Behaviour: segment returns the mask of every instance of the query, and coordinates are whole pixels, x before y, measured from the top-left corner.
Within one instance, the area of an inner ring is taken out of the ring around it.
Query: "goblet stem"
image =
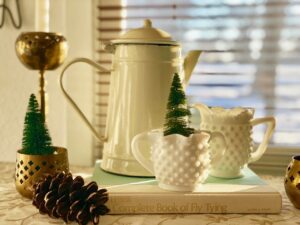
[[[45,104],[46,106],[45,99],[45,83],[44,74],[45,70],[40,70],[40,76],[39,81],[40,87],[39,91],[40,95],[40,108],[43,118],[44,121],[46,121],[46,113]]]
[[[47,101],[48,101],[47,94],[45,90],[46,82],[44,76],[45,70],[53,70],[63,63],[66,57],[68,49],[67,41],[61,34],[49,32],[25,32],[20,34],[16,41],[16,51],[17,55],[20,60],[27,68],[39,71],[39,100],[41,112],[43,116],[44,121],[47,121],[47,110],[48,112]]]

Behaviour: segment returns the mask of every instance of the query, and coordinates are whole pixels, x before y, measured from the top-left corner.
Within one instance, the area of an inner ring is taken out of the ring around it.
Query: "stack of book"
[[[243,170],[244,177],[235,179],[222,179],[213,177],[209,177],[204,184],[200,185],[196,191],[187,193],[166,191],[158,187],[157,182],[154,178],[128,177],[109,173],[102,170],[98,161],[96,164],[94,173],[92,179],[97,182],[99,186],[107,188],[109,192],[109,197],[108,206],[111,210],[110,214],[144,214],[191,213],[280,213],[282,204],[280,193],[268,185],[253,172],[248,167]]]

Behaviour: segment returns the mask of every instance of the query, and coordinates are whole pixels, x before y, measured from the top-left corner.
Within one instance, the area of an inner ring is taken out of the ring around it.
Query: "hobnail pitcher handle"
[[[131,143],[131,147],[133,156],[135,157],[137,161],[151,173],[154,174],[154,169],[152,161],[143,154],[142,151],[146,151],[149,152],[151,151],[150,146],[149,134],[148,132],[144,132],[139,134],[134,137]],[[140,147],[141,142],[145,142],[149,145],[149,149],[147,149]]]
[[[201,117],[203,114],[204,113],[209,115],[213,115],[213,113],[210,108],[206,105],[202,103],[197,103],[193,104],[189,107],[197,109],[199,112]]]
[[[218,149],[218,150],[214,156],[214,157],[211,158],[211,164],[218,164],[224,156],[227,150],[227,145],[226,140],[222,132],[216,131],[211,132],[209,131],[204,131],[210,133],[211,136],[210,141],[214,139],[220,138],[221,140],[221,144],[219,145],[220,144],[216,141],[214,141],[220,146],[215,148]]]
[[[253,127],[254,126],[261,124],[266,123],[267,127],[266,131],[264,135],[263,139],[261,143],[258,147],[255,152],[252,153],[249,159],[249,163],[254,162],[260,159],[266,150],[269,142],[274,131],[276,122],[274,117],[265,117],[263,118],[259,118],[251,120],[250,123]]]
[[[227,143],[225,137],[222,132],[217,131],[199,130],[206,132],[210,134],[210,140],[215,139],[219,137],[222,141],[221,140],[222,144],[218,147],[215,147],[219,150],[221,147],[221,151],[217,151],[215,155],[211,160],[211,164],[219,163],[224,156],[227,150]],[[213,113],[208,106],[202,103],[197,103],[190,106],[192,108],[194,108],[199,111],[200,115],[200,119],[202,122],[203,118],[203,113],[207,114],[212,115]]]
[[[100,142],[104,142],[108,139],[107,138],[97,132],[95,129],[84,114],[83,113],[74,101],[66,91],[63,85],[63,77],[66,70],[72,65],[76,63],[81,62],[86,63],[98,69],[102,72],[111,72],[98,64],[91,60],[86,58],[76,58],[67,64],[63,69],[60,75],[60,80],[59,78],[60,86],[60,87],[64,95],[67,99],[71,105],[83,120],[84,122],[89,128],[96,137]]]

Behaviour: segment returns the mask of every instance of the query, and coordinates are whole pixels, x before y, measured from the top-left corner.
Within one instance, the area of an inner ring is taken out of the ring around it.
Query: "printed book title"
[[[126,213],[130,214],[139,213],[153,213],[157,212],[162,213],[213,213],[227,213],[227,206],[222,204],[208,203],[203,204],[197,203],[183,203],[179,205],[174,202],[166,204],[162,203],[158,203],[151,205],[140,204],[126,205],[119,205],[115,203],[111,204],[108,204],[108,206],[111,210],[112,212],[117,213]]]

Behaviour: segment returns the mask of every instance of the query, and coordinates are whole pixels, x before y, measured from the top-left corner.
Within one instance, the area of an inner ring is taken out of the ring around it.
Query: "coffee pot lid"
[[[118,39],[114,40],[111,40],[112,44],[155,44],[174,45],[179,45],[179,43],[173,40],[172,39],[170,35],[166,32],[160,29],[154,28],[152,27],[152,23],[150,19],[146,19],[145,21],[144,19],[144,26],[142,27],[130,30],[124,34]]]

